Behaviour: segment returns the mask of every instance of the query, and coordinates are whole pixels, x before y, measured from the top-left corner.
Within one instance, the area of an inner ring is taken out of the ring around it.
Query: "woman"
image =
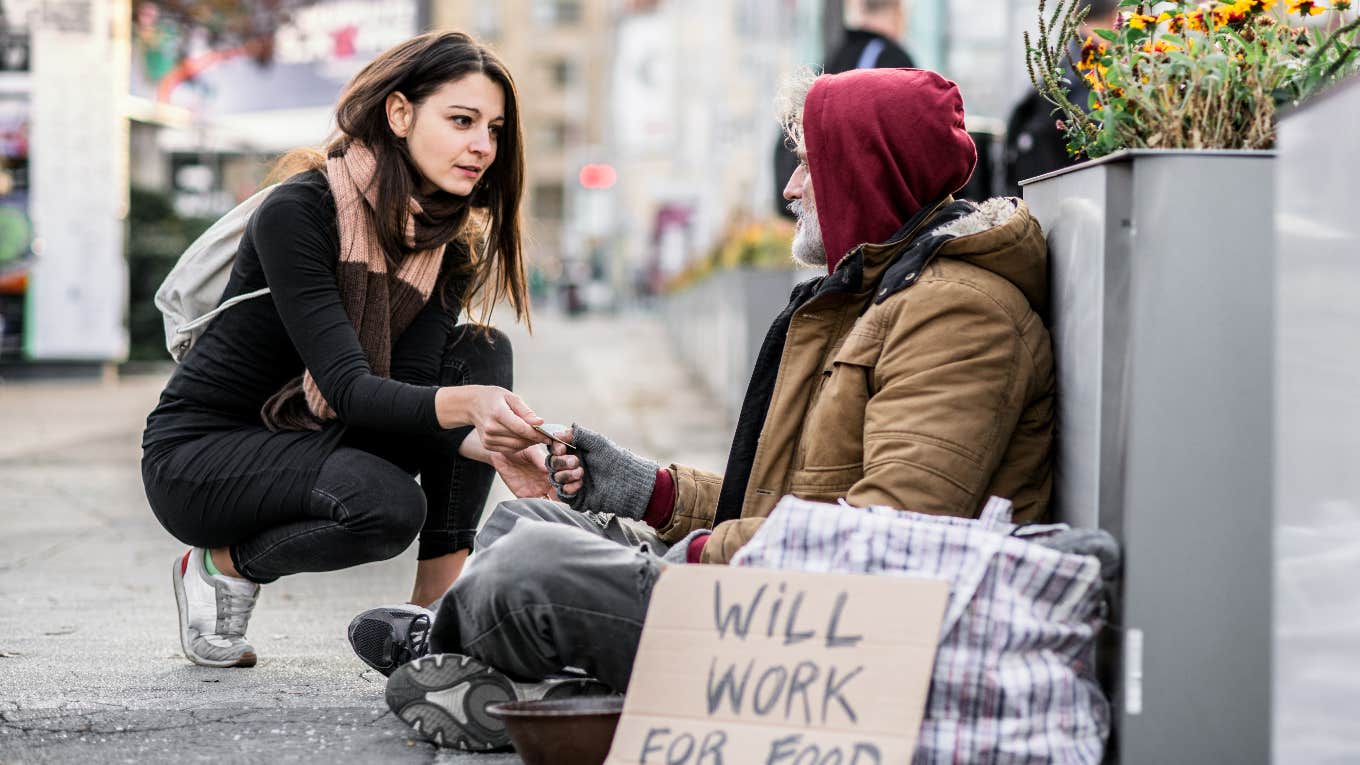
[[[483,321],[493,304],[506,297],[521,321],[528,315],[518,216],[523,180],[523,154],[515,87],[506,69],[492,53],[462,33],[423,34],[380,55],[352,80],[336,109],[337,134],[324,153],[302,150],[284,158],[280,167],[302,169],[272,192],[247,225],[224,298],[269,286],[269,296],[240,303],[214,319],[168,383],[144,433],[143,479],[150,505],[165,529],[192,549],[175,560],[173,573],[183,649],[190,661],[207,666],[254,666],[257,656],[244,634],[261,584],[298,572],[335,570],[395,556],[420,534],[413,603],[426,606],[453,584],[467,555],[497,465],[516,493],[546,493],[539,418],[511,392],[510,342],[492,329],[455,327],[457,314],[480,294]]]

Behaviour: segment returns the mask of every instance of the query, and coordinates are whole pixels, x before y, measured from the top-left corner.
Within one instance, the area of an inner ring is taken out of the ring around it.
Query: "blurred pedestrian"
[[[827,56],[823,73],[834,74],[858,69],[915,67],[913,60],[899,43],[906,30],[906,19],[902,0],[859,0],[852,5],[850,19],[839,47]]]
[[[835,74],[858,69],[915,67],[913,59],[899,43],[906,31],[906,15],[902,0],[855,0],[850,10],[848,23],[839,46],[826,57],[822,71],[826,74]],[[774,160],[776,179],[788,179],[798,164],[796,156],[782,141],[776,142]],[[794,219],[782,195],[782,189],[776,185],[775,209],[783,216]]]
[[[566,503],[524,498],[498,505],[478,536],[480,552],[438,606],[429,646],[436,654],[415,659],[393,673],[385,695],[392,710],[428,738],[475,750],[507,742],[504,727],[484,715],[479,703],[544,694],[552,673],[575,666],[620,692],[628,686],[653,584],[666,565],[727,562],[755,534],[783,496],[856,506],[882,505],[932,514],[977,518],[991,495],[1010,498],[1020,523],[1045,519],[1050,496],[1055,382],[1050,338],[1041,318],[1047,298],[1046,243],[1041,229],[1021,200],[1001,197],[977,204],[953,198],[976,167],[976,145],[965,131],[963,101],[954,82],[918,69],[877,69],[807,78],[789,89],[783,121],[801,162],[783,190],[799,220],[791,251],[797,262],[826,269],[824,275],[796,287],[786,308],[774,319],[755,363],[723,475],[677,464],[665,468],[582,426],[573,426],[552,449],[553,473]],[[704,673],[706,666],[673,666],[676,673]],[[414,617],[391,613],[394,627]]]
[[[483,321],[494,303],[507,299],[520,320],[529,319],[519,219],[524,174],[520,118],[513,79],[493,53],[465,34],[446,32],[420,35],[381,54],[348,84],[336,109],[337,132],[323,152],[300,149],[281,160],[280,173],[291,176],[271,193],[249,221],[223,299],[268,287],[268,296],[242,302],[214,319],[174,373],[146,424],[142,470],[146,493],[155,516],[172,535],[192,548],[174,560],[173,577],[183,651],[192,662],[207,666],[253,666],[258,655],[244,635],[262,585],[291,574],[336,570],[397,555],[419,535],[419,561],[411,600],[425,606],[454,582],[466,558],[497,466],[518,490],[545,475],[540,419],[512,392],[509,340],[492,329],[455,323],[480,295]]]
[[[1079,161],[1068,153],[1066,136],[1057,126],[1057,117],[1053,114],[1055,107],[1032,88],[1014,108],[1007,121],[1004,155],[1005,168],[1004,193],[1014,196],[1021,195],[1020,181],[1060,169]],[[1118,14],[1119,0],[1088,0],[1088,14],[1079,31],[1083,38],[1088,37],[1098,28],[1112,28]],[[1084,79],[1068,65],[1069,99],[1078,106],[1085,107],[1089,96],[1089,87]]]

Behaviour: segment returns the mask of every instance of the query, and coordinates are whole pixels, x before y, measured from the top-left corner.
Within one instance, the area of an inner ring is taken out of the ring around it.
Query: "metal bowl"
[[[526,765],[601,765],[606,759],[623,706],[623,696],[587,696],[531,701],[519,701],[497,704],[486,708],[490,715],[504,720],[515,749]]]

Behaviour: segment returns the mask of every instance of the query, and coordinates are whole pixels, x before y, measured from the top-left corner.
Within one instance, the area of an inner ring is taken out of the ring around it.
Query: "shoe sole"
[[[389,708],[420,735],[440,746],[476,752],[508,747],[511,742],[504,721],[493,717],[486,712],[487,706],[526,698],[508,677],[477,660],[463,655],[435,654],[417,659],[401,666],[388,680],[385,695]],[[548,686],[541,698],[553,698],[608,693],[608,688],[594,679],[565,680]]]
[[[248,651],[235,659],[226,661],[209,659],[196,655],[191,648],[191,639],[189,635],[187,599],[180,570],[182,565],[182,558],[177,557],[172,563],[172,580],[177,603],[182,651],[191,662],[201,666],[218,668],[233,667],[241,667],[246,668],[256,666],[258,656],[252,651]]]

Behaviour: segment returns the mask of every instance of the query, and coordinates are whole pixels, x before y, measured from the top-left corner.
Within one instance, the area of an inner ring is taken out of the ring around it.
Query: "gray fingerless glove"
[[[659,466],[656,462],[644,459],[615,444],[606,437],[577,425],[573,425],[573,443],[584,468],[583,486],[576,494],[561,497],[572,509],[582,512],[602,512],[632,519],[641,519],[650,501]],[[550,455],[549,460],[550,481],[553,474]]]

